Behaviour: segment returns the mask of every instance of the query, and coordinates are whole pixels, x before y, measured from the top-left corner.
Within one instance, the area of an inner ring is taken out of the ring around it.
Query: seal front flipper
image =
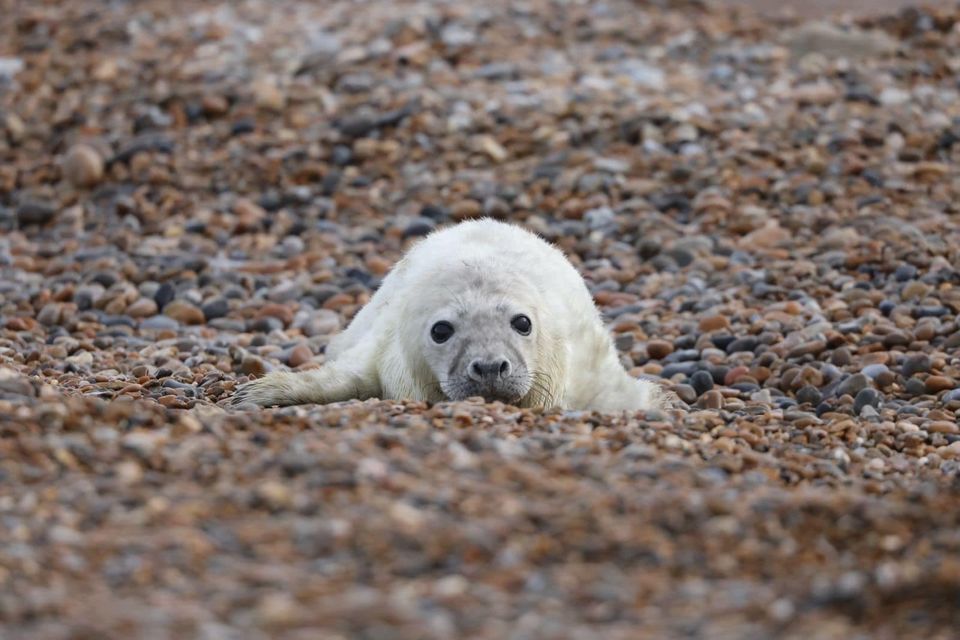
[[[239,387],[231,399],[231,405],[250,403],[262,406],[282,406],[313,403],[323,404],[354,399],[365,399],[380,396],[380,387],[375,368],[371,367],[368,353],[371,349],[366,345],[359,345],[344,352],[335,360],[326,364],[319,369],[301,372],[272,372],[263,377],[246,383]]]

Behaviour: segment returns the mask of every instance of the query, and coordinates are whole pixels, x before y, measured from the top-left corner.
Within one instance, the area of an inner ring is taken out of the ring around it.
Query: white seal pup
[[[320,369],[301,372],[275,372],[240,386],[232,400],[233,404],[252,403],[265,406],[332,402],[376,397],[434,402],[480,396],[524,407],[558,407],[571,410],[632,411],[669,407],[669,394],[655,382],[633,378],[626,372],[583,279],[562,252],[534,234],[519,227],[489,219],[465,222],[433,233],[413,247],[383,280],[382,285],[342,333],[332,339],[326,351],[327,361]]]

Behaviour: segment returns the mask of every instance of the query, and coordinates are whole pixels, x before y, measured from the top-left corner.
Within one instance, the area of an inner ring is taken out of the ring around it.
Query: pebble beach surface
[[[15,4],[0,13],[0,638],[148,638],[954,638],[960,619],[960,104],[960,10],[916,9],[832,22],[769,17],[683,2],[193,2]],[[249,412],[228,410],[227,401],[238,383],[278,368],[309,369],[323,364],[325,346],[367,300],[405,248],[438,226],[482,215],[521,223],[563,248],[583,274],[631,372],[662,379],[689,409],[631,416],[517,409],[503,404],[372,401]]]

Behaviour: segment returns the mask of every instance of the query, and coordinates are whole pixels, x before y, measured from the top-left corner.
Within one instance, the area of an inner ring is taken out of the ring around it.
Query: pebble
[[[176,289],[169,282],[163,282],[157,289],[154,295],[154,300],[159,308],[162,309],[176,297]]]
[[[180,324],[178,321],[170,317],[162,315],[158,315],[143,319],[139,325],[142,330],[161,331],[165,330],[170,331],[175,331],[179,328]]]
[[[818,388],[812,385],[806,385],[797,392],[796,398],[799,403],[803,404],[818,405],[822,400],[822,395]]]
[[[836,392],[838,396],[847,395],[855,397],[863,390],[869,387],[870,381],[868,377],[862,373],[858,373],[850,376],[839,385]]]
[[[182,324],[191,325],[203,324],[205,320],[204,313],[197,306],[182,300],[173,300],[164,306],[163,311],[164,314]]]
[[[289,353],[288,362],[289,366],[295,368],[311,360],[314,355],[307,344],[299,344]]]
[[[474,200],[463,200],[454,204],[451,208],[451,217],[456,221],[479,217],[483,211],[481,203]]]
[[[718,390],[711,390],[704,393],[700,401],[705,409],[721,409],[724,404],[724,397]]]
[[[662,340],[652,340],[647,342],[646,347],[647,354],[651,359],[658,360],[665,358],[673,352],[673,345],[669,342]]]
[[[77,187],[93,187],[102,180],[104,173],[104,162],[98,151],[89,145],[79,144],[70,148],[63,158],[61,167],[65,179]]]
[[[925,354],[914,354],[907,358],[904,362],[901,369],[902,373],[905,377],[911,377],[919,373],[927,373],[931,370],[932,364],[931,358]]]
[[[690,383],[698,396],[702,395],[713,388],[714,384],[713,377],[709,372],[701,370],[693,374],[690,379]]]
[[[143,318],[156,315],[158,312],[158,306],[154,300],[150,298],[141,297],[125,308],[126,314],[134,318]]]
[[[252,355],[246,355],[242,360],[239,369],[240,374],[256,376],[263,376],[268,370],[266,365],[262,359]]]
[[[263,79],[256,82],[253,87],[254,101],[257,107],[268,110],[277,111],[282,111],[286,105],[286,96],[274,81]]]
[[[26,201],[17,207],[17,220],[20,226],[35,225],[44,225],[52,221],[56,215],[57,210],[53,205],[46,202],[36,201]]]
[[[229,312],[229,303],[224,297],[216,297],[203,304],[201,308],[202,313],[206,321],[208,322],[212,320],[226,316]]]
[[[934,394],[953,389],[957,387],[957,385],[955,381],[945,376],[934,375],[927,378],[925,382],[925,387],[928,392]]]
[[[861,415],[865,407],[870,407],[877,409],[881,406],[882,398],[880,393],[874,389],[870,388],[864,388],[857,393],[854,402],[854,415]]]
[[[683,401],[688,404],[692,404],[697,398],[698,394],[694,388],[687,384],[678,384],[673,386],[673,392]]]
[[[724,316],[717,315],[713,316],[707,316],[701,319],[698,324],[698,327],[701,332],[710,332],[729,329],[729,320]]]

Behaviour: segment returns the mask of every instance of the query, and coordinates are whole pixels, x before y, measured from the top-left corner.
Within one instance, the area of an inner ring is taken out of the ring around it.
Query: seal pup
[[[231,400],[233,404],[252,403],[263,406],[322,403],[379,397],[434,402],[479,396],[523,407],[558,407],[571,410],[634,411],[669,407],[669,394],[656,382],[631,377],[620,363],[616,349],[582,277],[559,249],[521,227],[483,218],[436,231],[412,247],[384,279],[381,286],[343,332],[332,339],[326,351],[327,361],[320,369],[300,372],[275,372],[240,386]]]

